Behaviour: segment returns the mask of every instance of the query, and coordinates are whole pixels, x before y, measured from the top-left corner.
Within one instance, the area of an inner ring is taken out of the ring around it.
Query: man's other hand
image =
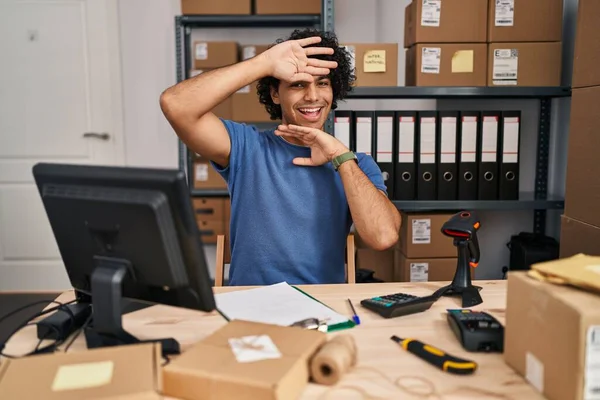
[[[278,126],[275,132],[277,136],[296,138],[311,149],[311,158],[305,158],[300,157],[292,159],[295,165],[312,166],[319,166],[331,161],[335,157],[349,151],[349,149],[335,137],[319,129],[306,127],[295,125],[285,125],[283,124]]]

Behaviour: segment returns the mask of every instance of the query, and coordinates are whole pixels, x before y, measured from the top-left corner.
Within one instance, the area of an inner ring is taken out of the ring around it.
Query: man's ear
[[[271,86],[270,91],[271,97],[273,102],[276,104],[280,104],[280,101],[278,91],[276,88],[272,87]]]

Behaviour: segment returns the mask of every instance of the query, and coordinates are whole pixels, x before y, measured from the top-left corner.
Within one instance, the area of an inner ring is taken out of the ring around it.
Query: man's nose
[[[316,101],[317,99],[317,92],[316,88],[314,84],[310,84],[306,86],[305,95],[305,100],[308,101]]]

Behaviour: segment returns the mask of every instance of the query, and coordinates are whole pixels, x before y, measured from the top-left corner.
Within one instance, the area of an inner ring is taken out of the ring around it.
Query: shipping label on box
[[[441,0],[423,0],[422,6],[421,19],[421,26],[440,27],[441,7]]]
[[[494,50],[492,78],[494,85],[516,85],[518,78],[518,49],[498,49]]]

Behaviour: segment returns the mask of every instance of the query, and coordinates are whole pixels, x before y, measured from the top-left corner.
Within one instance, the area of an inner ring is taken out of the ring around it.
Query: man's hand
[[[311,149],[311,158],[303,158],[299,157],[292,160],[295,165],[314,166],[319,166],[331,161],[335,157],[349,151],[349,149],[336,138],[329,134],[318,129],[294,125],[279,125],[275,133],[278,136],[291,137],[296,138]]]
[[[278,44],[262,53],[257,57],[260,57],[268,64],[267,69],[269,75],[281,80],[294,83],[300,81],[313,82],[315,76],[327,76],[330,72],[330,68],[337,68],[337,62],[321,60],[314,58],[308,58],[312,55],[329,55],[334,53],[334,49],[327,47],[306,47],[320,42],[321,38],[317,36],[296,40],[291,40]]]

